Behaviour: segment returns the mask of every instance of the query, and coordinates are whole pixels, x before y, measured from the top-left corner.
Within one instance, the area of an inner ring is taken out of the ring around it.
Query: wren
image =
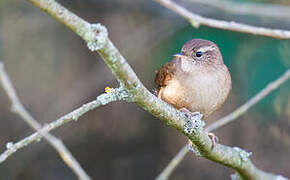
[[[227,67],[224,63],[223,59],[218,47],[211,41],[200,39],[192,39],[184,44],[180,54],[173,55],[173,59],[163,65],[157,73],[155,81],[158,87],[158,97],[163,100],[172,105],[178,109],[186,109],[191,112],[198,112],[202,113],[204,117],[208,117],[212,113],[221,107],[227,98],[231,90],[231,77]]]
[[[225,64],[224,64],[222,56],[218,47],[211,41],[200,39],[192,39],[184,44],[180,54],[173,55],[173,59],[162,66],[156,74],[155,82],[158,87],[157,94],[159,98],[172,105],[176,108],[186,113],[187,116],[193,116],[199,111],[205,119],[207,117],[212,113],[221,107],[226,100],[232,88],[231,76]],[[208,133],[208,134],[212,141],[212,147],[213,149],[218,138],[212,133]]]

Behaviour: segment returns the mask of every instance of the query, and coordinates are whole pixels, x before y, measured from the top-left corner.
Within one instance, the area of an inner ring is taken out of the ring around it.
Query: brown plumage
[[[173,59],[161,67],[156,76],[155,81],[158,87],[158,97],[179,109],[184,108],[192,112],[201,112],[206,117],[219,108],[224,103],[228,96],[231,89],[231,77],[229,72],[223,61],[222,56],[217,46],[210,41],[199,39],[192,39],[182,46],[181,54],[175,55]]]

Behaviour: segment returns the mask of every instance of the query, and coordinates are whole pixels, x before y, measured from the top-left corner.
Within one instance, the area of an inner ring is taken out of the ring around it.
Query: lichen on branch
[[[111,40],[107,37],[106,33],[101,33],[92,31],[91,25],[53,0],[28,0],[49,14],[57,20],[65,25],[77,34],[87,42],[95,42],[96,50],[101,56],[125,90],[131,96],[130,100],[134,102],[150,113],[185,135],[191,140],[203,157],[232,168],[238,172],[240,176],[246,179],[262,179],[269,180],[276,179],[278,176],[260,170],[253,165],[249,158],[241,158],[241,151],[224,145],[218,144],[212,149],[212,143],[206,132],[199,128],[190,134],[184,132],[184,128],[189,119],[185,117],[182,113],[178,111],[174,108],[156,97],[146,89],[125,59],[120,53]],[[97,39],[101,39],[103,41],[98,41],[95,37],[90,35],[92,32],[99,36]]]

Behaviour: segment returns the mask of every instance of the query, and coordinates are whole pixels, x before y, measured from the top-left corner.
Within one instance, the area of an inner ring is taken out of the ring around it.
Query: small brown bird
[[[161,67],[156,76],[155,81],[158,87],[158,97],[177,108],[178,109],[185,109],[191,112],[198,112],[202,113],[204,117],[207,117],[221,106],[227,98],[231,89],[231,76],[225,64],[224,64],[222,56],[217,46],[211,41],[199,39],[192,39],[183,45],[180,54],[173,55],[173,59]]]

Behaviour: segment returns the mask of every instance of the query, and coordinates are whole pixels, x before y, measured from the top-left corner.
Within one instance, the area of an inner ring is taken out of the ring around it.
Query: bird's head
[[[199,39],[192,39],[184,44],[181,50],[181,52],[182,53],[173,55],[175,57],[180,58],[183,60],[188,60],[193,62],[197,64],[223,64],[223,61],[222,56],[217,46],[212,42],[207,40]]]

